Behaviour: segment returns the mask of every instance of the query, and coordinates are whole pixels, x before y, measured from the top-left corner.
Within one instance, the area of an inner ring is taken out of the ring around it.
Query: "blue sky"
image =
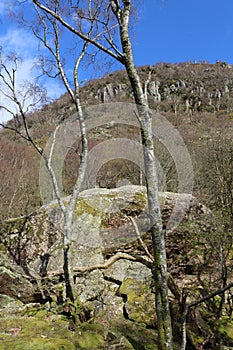
[[[137,65],[152,64],[159,62],[181,62],[193,60],[206,60],[212,63],[219,61],[224,61],[233,64],[233,0],[172,0],[145,0],[139,15],[139,21],[136,33],[136,41],[134,46],[135,58]]]
[[[139,0],[137,26],[135,30],[133,43],[135,60],[137,65],[140,66],[148,64],[152,65],[161,62],[172,62],[174,63],[188,61],[207,61],[213,63],[217,61],[225,61],[231,64],[233,63],[233,0],[189,0],[144,0],[144,2]],[[31,70],[36,58],[35,54],[37,46],[35,39],[27,33],[24,29],[16,27],[16,24],[9,22],[5,15],[6,11],[6,0],[0,0],[0,47],[6,48],[11,51],[16,51],[23,57],[24,61],[19,74],[18,81],[28,80],[33,79],[35,73]],[[46,87],[51,98],[57,98],[64,92],[63,87],[53,80],[46,81]],[[81,77],[82,79],[95,78],[93,70],[90,76],[84,70]],[[0,119],[7,118],[0,114]],[[104,75],[104,69],[99,72]]]

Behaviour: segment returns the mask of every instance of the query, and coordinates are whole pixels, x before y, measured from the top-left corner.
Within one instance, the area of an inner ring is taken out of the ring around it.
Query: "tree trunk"
[[[64,261],[63,268],[65,283],[66,292],[66,296],[73,304],[75,299],[75,297],[74,299],[73,286],[73,274],[71,270],[70,251],[70,245],[68,245],[64,247],[63,251],[63,255]]]
[[[66,290],[66,296],[74,303],[74,286],[73,267],[71,253],[70,249],[71,247],[71,241],[72,229],[73,217],[78,196],[80,192],[81,186],[84,180],[85,173],[87,164],[88,150],[88,142],[87,140],[85,123],[82,109],[79,98],[79,90],[78,79],[76,79],[76,95],[75,104],[77,112],[77,119],[79,123],[81,134],[81,140],[82,146],[81,159],[78,174],[68,205],[67,204],[64,220],[65,220],[64,224],[63,241],[64,246],[63,251],[64,264],[63,266],[65,282]]]
[[[148,103],[145,98],[139,76],[135,67],[131,44],[129,36],[128,27],[130,8],[130,1],[125,1],[124,11],[116,7],[116,2],[112,2],[112,7],[120,25],[120,33],[122,48],[124,56],[124,63],[132,88],[138,112],[140,124],[144,158],[144,162],[147,185],[148,206],[151,224],[151,231],[153,247],[154,259],[153,275],[154,279],[156,294],[156,306],[158,337],[158,350],[173,350],[172,339],[172,331],[168,296],[167,273],[166,253],[164,236],[162,228],[162,223],[158,192],[158,183],[156,165],[154,156],[154,152],[152,128],[151,118]]]

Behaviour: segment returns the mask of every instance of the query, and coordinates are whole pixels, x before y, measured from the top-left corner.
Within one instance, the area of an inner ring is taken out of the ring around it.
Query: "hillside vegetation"
[[[145,188],[146,180],[139,166],[132,161],[114,156],[100,167],[96,176],[96,187],[82,192],[76,204],[72,230],[72,255],[77,302],[73,304],[65,299],[60,237],[63,218],[55,201],[44,205],[40,195],[40,159],[31,145],[6,128],[0,131],[0,154],[1,166],[0,189],[1,254],[0,269],[0,310],[3,316],[0,320],[0,330],[3,349],[118,349],[157,349],[157,334],[154,299],[155,287],[152,279],[153,255]],[[163,174],[159,182],[163,227],[166,237],[166,247],[169,276],[169,294],[175,349],[180,349],[184,326],[187,330],[187,350],[218,349],[233,349],[233,301],[232,297],[233,273],[232,264],[233,246],[233,68],[222,61],[215,64],[201,62],[175,64],[165,63],[138,68],[151,109],[155,112],[153,118],[165,117],[182,136],[191,158],[194,174],[193,194],[179,193],[179,175],[176,162],[159,138],[154,137],[155,154]],[[82,87],[81,96],[85,114],[88,119],[88,107],[94,105],[106,106],[110,102],[133,102],[132,92],[124,71],[117,71],[97,80],[90,81]],[[57,125],[68,119],[73,119],[74,109],[69,97],[67,93],[52,103],[27,116],[30,132],[39,145],[44,146]],[[98,126],[88,130],[89,151],[102,143],[120,138],[140,142],[140,131],[137,125],[118,123],[113,120],[101,124],[101,117]],[[68,196],[71,192],[79,165],[81,141],[77,139],[67,153],[62,171],[64,195]],[[178,218],[184,209],[188,209],[179,225],[167,230],[169,219],[175,208]],[[21,119],[7,121],[8,126],[20,125]],[[91,181],[88,177],[85,181],[86,188]],[[186,176],[190,176],[188,168]]]
[[[146,89],[151,108],[163,114],[178,130],[182,136],[187,146],[192,159],[195,173],[195,194],[198,198],[216,209],[225,209],[232,217],[232,165],[233,91],[233,68],[223,62],[213,64],[205,63],[183,63],[177,64],[163,63],[152,66],[147,66],[138,68]],[[38,187],[38,179],[39,159],[30,146],[9,131],[1,130],[0,147],[1,170],[0,189],[0,216],[2,220],[11,217],[22,215],[33,210],[41,205]],[[98,80],[89,81],[82,89],[82,100],[84,105],[88,105],[118,101],[123,102],[133,101],[132,93],[124,71],[117,71]],[[28,116],[28,123],[32,134],[41,145],[45,144],[58,122],[72,115],[73,107],[66,93],[61,98],[39,111]],[[98,186],[112,188],[122,179],[126,179],[133,184],[139,184],[140,178],[139,170],[135,164],[125,160],[117,160],[105,165],[98,173]],[[139,130],[119,125],[111,127],[92,130],[89,134],[89,149],[107,139],[122,137],[139,140]],[[167,190],[176,191],[177,187],[176,171],[173,161],[158,140],[155,140],[156,155],[161,163],[167,178]],[[77,169],[79,162],[78,150],[79,146],[78,141],[66,158],[63,174],[65,193],[69,195],[74,179],[73,174]],[[15,121],[8,121],[9,126]]]

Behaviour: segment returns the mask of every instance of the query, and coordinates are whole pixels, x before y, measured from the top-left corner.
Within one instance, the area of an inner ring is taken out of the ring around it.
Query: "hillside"
[[[206,181],[206,172],[215,173],[214,166],[212,159],[221,156],[216,154],[216,150],[229,153],[232,148],[233,108],[233,68],[223,62],[214,64],[202,63],[195,64],[191,63],[171,64],[163,63],[152,66],[140,67],[139,71],[143,81],[147,80],[151,71],[150,80],[146,83],[148,100],[152,109],[163,114],[174,126],[180,133],[184,140],[191,156],[196,178],[195,194],[201,196],[200,200],[206,201],[206,196],[211,196],[212,189]],[[15,135],[8,131],[1,130],[0,147],[1,170],[0,199],[1,219],[21,215],[41,205],[38,189],[38,169],[39,159],[33,150]],[[99,80],[90,81],[82,89],[81,94],[84,105],[88,105],[110,102],[133,102],[132,94],[124,71],[119,71],[108,75]],[[43,146],[59,121],[72,115],[73,109],[68,96],[64,95],[59,99],[41,110],[28,116],[28,122],[32,135]],[[101,169],[98,178],[100,187],[114,187],[120,177],[128,179],[132,184],[138,184],[139,178],[137,166],[127,161],[115,161]],[[134,128],[128,128],[118,125],[107,129],[103,128],[89,133],[89,149],[109,138],[122,137],[139,140],[139,132]],[[164,167],[169,180],[168,190],[176,190],[176,176],[173,162],[162,148],[161,144],[155,139],[155,147],[157,156]],[[77,171],[79,159],[75,149],[70,151],[65,162],[63,182],[64,180],[65,193],[69,194],[73,181],[73,173]],[[9,125],[14,121],[8,121]]]
[[[87,82],[82,88],[81,93],[88,133],[89,163],[81,194],[75,208],[75,220],[72,230],[72,256],[75,275],[75,292],[78,297],[75,305],[64,299],[64,283],[60,236],[61,214],[56,203],[52,202],[53,194],[40,166],[40,159],[32,147],[9,130],[0,130],[0,154],[1,166],[0,189],[1,254],[0,269],[0,308],[3,316],[0,320],[0,340],[6,350],[16,346],[26,349],[104,349],[156,349],[156,320],[154,316],[154,286],[152,278],[153,259],[145,191],[145,179],[140,148],[140,130],[132,108],[133,96],[124,71],[117,71],[97,80]],[[158,167],[159,186],[169,274],[169,297],[174,329],[175,349],[179,349],[182,334],[181,323],[187,304],[198,302],[187,310],[187,349],[230,349],[233,345],[232,319],[233,307],[231,289],[227,287],[232,285],[233,227],[233,67],[221,62],[214,64],[201,62],[176,64],[164,63],[138,68],[151,109],[156,160]],[[42,109],[27,116],[30,133],[39,144],[44,147],[58,124],[54,156],[64,193],[64,206],[73,187],[80,160],[80,139],[73,107],[67,94]],[[209,298],[210,293],[222,288],[227,290]],[[12,127],[16,121],[12,120],[7,125]]]

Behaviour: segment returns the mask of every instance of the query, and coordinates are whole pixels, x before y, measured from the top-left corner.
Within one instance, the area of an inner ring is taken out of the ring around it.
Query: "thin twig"
[[[154,259],[152,255],[149,251],[147,246],[143,241],[140,234],[137,223],[136,222],[133,218],[134,217],[130,217],[130,219],[132,222],[138,239],[140,243],[145,251],[147,255],[150,259],[152,261],[154,261]]]

